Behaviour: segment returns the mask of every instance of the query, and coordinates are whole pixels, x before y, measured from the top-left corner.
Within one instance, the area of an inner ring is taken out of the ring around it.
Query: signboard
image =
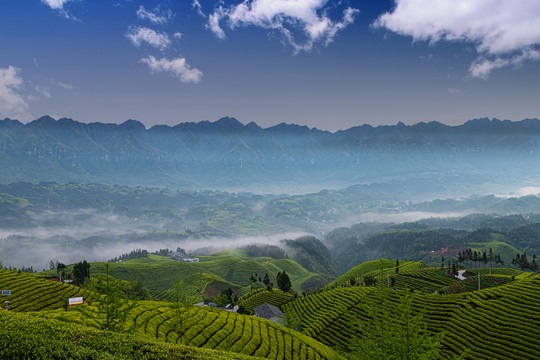
[[[69,298],[69,306],[78,305],[84,304],[83,303],[83,297],[76,297],[74,298]]]
[[[2,296],[10,296],[11,294],[11,290],[2,290]]]

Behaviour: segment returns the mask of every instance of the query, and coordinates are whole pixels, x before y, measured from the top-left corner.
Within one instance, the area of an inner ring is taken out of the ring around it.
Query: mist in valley
[[[328,221],[325,217],[303,216],[285,226],[267,226],[266,222],[259,220],[266,227],[256,228],[249,234],[238,234],[233,231],[244,219],[236,215],[222,221],[225,227],[209,233],[209,225],[215,224],[215,214],[207,218],[203,217],[189,222],[186,216],[173,209],[172,215],[148,217],[121,215],[112,211],[104,212],[99,209],[44,210],[29,214],[26,223],[11,227],[5,221],[0,228],[0,260],[4,267],[31,267],[35,270],[47,269],[51,260],[68,264],[83,261],[107,261],[136,249],[143,249],[152,252],[167,248],[174,251],[178,246],[195,255],[205,255],[229,249],[236,249],[255,244],[276,245],[285,249],[282,240],[311,235],[325,242],[329,249],[335,250],[332,241],[326,241],[326,235],[336,229],[349,227],[354,224],[365,223],[395,224],[415,222],[424,219],[456,219],[476,213],[500,214],[519,213],[540,213],[539,198],[533,195],[539,188],[516,189],[512,194],[497,194],[494,198],[498,201],[522,204],[527,199],[536,201],[525,211],[485,211],[468,205],[469,198],[436,200],[452,203],[459,211],[422,211],[409,209],[419,204],[395,203],[391,206],[350,210],[335,210],[341,206],[338,201],[328,203],[325,210],[335,215]],[[254,201],[243,216],[247,218],[261,218],[269,202],[277,198],[273,196],[268,199]],[[278,225],[281,220],[269,217],[263,221],[272,221]],[[234,202],[225,196],[222,203]],[[516,197],[517,193],[529,197]],[[236,195],[229,195],[234,201]],[[223,206],[217,203],[216,207]]]

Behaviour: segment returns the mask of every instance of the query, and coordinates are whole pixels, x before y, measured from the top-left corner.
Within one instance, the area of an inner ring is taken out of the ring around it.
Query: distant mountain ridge
[[[148,128],[134,119],[121,124],[83,123],[65,118],[55,120],[47,115],[26,124],[10,119],[0,120],[0,183],[23,181],[36,182],[45,181],[117,184],[181,188],[243,189],[260,192],[310,190],[366,183],[425,180],[440,180],[441,187],[452,191],[462,183],[472,184],[471,191],[487,184],[501,186],[538,184],[540,152],[540,119],[528,119],[516,122],[485,118],[471,120],[459,126],[449,126],[437,122],[421,123],[409,126],[402,124],[375,127],[363,125],[332,133],[305,126],[283,123],[264,129],[252,122],[245,125],[233,118],[225,117],[214,122],[182,123],[174,126],[158,125]]]

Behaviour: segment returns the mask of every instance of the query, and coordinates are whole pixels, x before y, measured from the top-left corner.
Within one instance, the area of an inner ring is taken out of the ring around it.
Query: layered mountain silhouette
[[[10,119],[0,120],[0,183],[23,181],[34,182],[47,181],[115,184],[197,189],[245,190],[259,192],[288,192],[342,187],[360,184],[400,182],[413,188],[429,186],[452,193],[460,188],[473,192],[491,186],[505,187],[538,184],[540,174],[540,119],[528,119],[516,122],[485,118],[471,120],[460,126],[449,126],[436,122],[375,127],[364,125],[333,133],[303,126],[283,123],[264,129],[252,122],[245,125],[233,118],[225,117],[214,122],[182,123],[172,127],[159,124],[149,129],[134,119],[121,124],[83,123],[66,118],[55,120],[47,115],[26,124]]]

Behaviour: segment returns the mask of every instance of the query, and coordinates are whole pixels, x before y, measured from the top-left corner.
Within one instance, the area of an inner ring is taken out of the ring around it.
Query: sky
[[[160,124],[175,125],[182,122],[215,121],[224,116],[234,117],[244,124],[253,121],[265,128],[284,122],[334,131],[364,124],[382,125],[436,121],[451,125],[459,125],[472,118],[489,117],[517,121],[526,118],[540,118],[540,0],[168,0],[148,1],[128,0],[1,0],[0,12],[0,119],[7,117],[25,122],[47,115],[57,118],[68,117],[81,122],[121,123],[134,118],[149,127]]]

